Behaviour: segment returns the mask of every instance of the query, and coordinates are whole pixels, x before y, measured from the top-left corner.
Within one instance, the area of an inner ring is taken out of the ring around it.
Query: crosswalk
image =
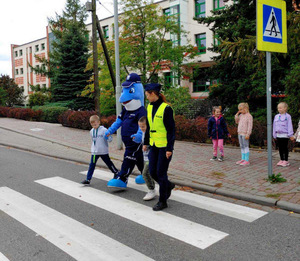
[[[0,251],[0,261],[9,261],[9,259],[7,259]]]
[[[60,249],[76,260],[84,261],[103,260],[129,260],[133,261],[144,260],[155,260],[145,254],[122,243],[82,223],[19,192],[7,187],[0,187],[0,210],[30,229],[40,236]],[[165,211],[155,212],[147,205],[129,200],[120,196],[91,187],[85,187],[78,183],[58,176],[36,180],[34,181],[42,187],[66,196],[105,211],[151,230],[201,250],[205,249],[231,236],[230,234],[169,213]],[[204,209],[218,214],[250,223],[264,216],[266,212],[242,206],[181,191],[173,191],[170,199],[200,209]],[[94,178],[108,181],[111,177],[111,173],[95,169]],[[136,185],[133,178],[129,178],[128,187],[141,191],[148,191],[144,185]],[[0,261],[8,260],[0,251]],[[79,174],[85,175],[86,171]]]

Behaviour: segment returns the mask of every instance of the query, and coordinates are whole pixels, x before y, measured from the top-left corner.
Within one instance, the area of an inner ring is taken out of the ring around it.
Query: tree
[[[51,78],[51,86],[50,90],[53,102],[68,101],[68,107],[75,110],[82,109],[93,109],[94,105],[93,99],[87,97],[83,97],[81,94],[88,82],[91,75],[91,71],[86,69],[87,61],[89,56],[88,43],[89,45],[88,32],[84,22],[87,16],[84,6],[80,5],[80,0],[67,0],[65,8],[62,15],[56,14],[56,18],[49,18],[49,24],[54,36],[54,40],[51,44],[52,46],[49,61],[43,60],[42,61],[47,64],[50,70],[34,70],[38,73],[45,74]]]
[[[14,81],[15,80],[11,78],[7,75],[1,75],[0,80],[0,94],[3,93],[4,93],[1,103],[5,102],[4,103],[4,105],[11,107],[15,105],[19,105],[24,103],[25,97],[23,93],[24,93],[24,88],[20,88]],[[1,90],[2,88],[2,92]]]
[[[212,67],[209,73],[211,79],[219,79],[219,83],[211,87],[210,94],[210,98],[219,98],[222,102],[223,106],[236,109],[236,104],[243,101],[248,101],[252,110],[266,107],[265,91],[266,83],[265,52],[260,52],[256,50],[256,1],[248,0],[239,0],[222,10],[213,11],[214,16],[196,19],[201,23],[208,24],[221,43],[219,46],[215,46],[212,50],[220,54],[215,57],[216,65]],[[296,48],[292,48],[287,55],[278,53],[272,54],[272,90],[273,94],[279,94],[287,91],[284,81],[287,73],[291,71],[291,58],[299,52]],[[292,13],[292,8],[291,1],[287,1],[287,11]]]
[[[123,13],[120,19],[120,29],[121,33],[120,40],[120,51],[121,63],[127,74],[132,70],[139,71],[142,76],[142,82],[147,83],[154,80],[156,75],[163,66],[169,67],[174,74],[180,77],[182,63],[185,57],[185,53],[194,53],[192,45],[180,46],[180,39],[186,35],[186,33],[179,24],[179,13],[171,16],[166,15],[162,15],[162,10],[151,0],[122,0]],[[175,41],[169,40],[171,35]]]

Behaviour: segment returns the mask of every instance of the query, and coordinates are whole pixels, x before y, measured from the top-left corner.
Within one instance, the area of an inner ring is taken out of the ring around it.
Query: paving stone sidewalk
[[[285,168],[275,166],[279,159],[278,155],[278,151],[273,151],[273,172],[276,174],[281,173],[283,177],[288,180],[284,183],[272,184],[266,180],[268,175],[267,152],[266,150],[251,149],[250,154],[251,166],[239,166],[234,163],[240,159],[240,148],[225,145],[225,161],[221,162],[215,161],[210,161],[212,154],[212,146],[207,144],[201,144],[189,142],[176,141],[173,157],[170,165],[169,172],[170,179],[177,184],[218,194],[271,206],[276,205],[281,208],[297,212],[300,212],[300,153],[290,153],[290,166]],[[24,149],[42,154],[88,164],[90,157],[90,142],[89,131],[64,127],[59,124],[53,124],[42,122],[33,122],[7,118],[0,118],[0,145],[9,146]],[[110,146],[110,155],[117,167],[121,166],[124,150],[116,150],[116,135],[114,139]],[[104,167],[101,161],[98,166]]]

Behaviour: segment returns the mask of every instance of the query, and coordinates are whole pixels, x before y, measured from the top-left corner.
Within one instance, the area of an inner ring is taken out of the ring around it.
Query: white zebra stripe
[[[17,220],[74,258],[79,261],[102,261],[113,260],[117,261],[122,260],[127,261],[154,260],[150,258],[89,227],[38,202],[7,187],[0,187],[0,210]]]
[[[0,261],[9,261],[9,259],[0,252]]]
[[[164,212],[154,212],[151,208],[114,195],[109,193],[94,189],[90,187],[84,187],[80,184],[60,177],[55,177],[34,181],[36,182],[50,188],[103,209],[127,219],[179,240],[199,248],[204,249],[213,244],[226,237],[228,234],[196,223]]]
[[[252,222],[269,213],[264,211],[263,211],[239,205],[215,199],[182,191],[177,190],[173,190],[172,194],[170,199],[202,209],[203,209],[230,217],[248,222]],[[107,181],[112,178],[112,173],[102,170],[96,169],[94,173],[93,177]],[[145,185],[140,185],[136,184],[134,178],[128,178],[128,187],[145,192],[149,191]],[[87,171],[84,171],[79,173],[85,175],[86,175]]]

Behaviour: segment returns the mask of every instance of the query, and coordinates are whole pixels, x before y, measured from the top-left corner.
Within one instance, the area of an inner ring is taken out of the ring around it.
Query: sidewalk
[[[169,177],[175,184],[187,187],[247,201],[269,206],[276,206],[283,209],[300,213],[300,153],[290,153],[290,160],[291,166],[285,168],[275,166],[279,159],[278,151],[273,151],[273,173],[277,174],[281,173],[283,177],[288,181],[284,183],[272,184],[264,179],[268,178],[267,151],[263,150],[251,149],[250,154],[251,166],[241,166],[235,165],[235,162],[240,159],[240,149],[236,147],[225,146],[225,162],[210,161],[212,154],[212,145],[176,141],[174,153],[169,169]],[[89,131],[63,127],[59,124],[53,124],[41,122],[32,122],[8,118],[0,118],[0,145],[23,149],[41,154],[88,164],[90,159],[90,142]],[[120,168],[124,150],[116,150],[116,135],[110,146],[110,155],[117,167]],[[97,166],[104,167],[101,160]]]

